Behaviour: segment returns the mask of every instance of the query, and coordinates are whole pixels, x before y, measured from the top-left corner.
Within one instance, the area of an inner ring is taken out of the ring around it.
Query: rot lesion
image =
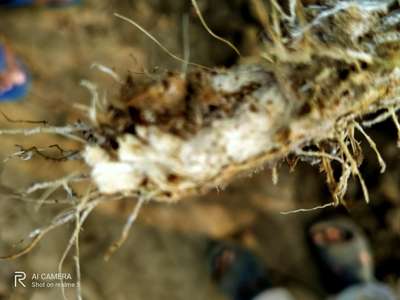
[[[233,117],[238,109],[243,103],[244,98],[260,87],[260,83],[249,83],[233,93],[216,90],[212,85],[213,76],[225,71],[194,70],[186,74],[182,74],[174,72],[168,72],[162,79],[145,82],[141,80],[136,80],[129,74],[120,90],[119,102],[109,105],[105,112],[99,116],[99,127],[105,129],[114,131],[112,135],[135,134],[137,126],[147,127],[155,126],[162,131],[185,139],[189,138],[204,128],[210,125],[214,120]]]

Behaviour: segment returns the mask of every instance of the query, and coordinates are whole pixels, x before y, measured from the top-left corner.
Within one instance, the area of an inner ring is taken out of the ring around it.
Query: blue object
[[[79,0],[50,0],[43,2],[44,1],[30,0],[0,0],[0,6],[15,7],[17,7],[29,5],[42,4],[50,6],[64,6],[68,5],[77,4],[81,1]]]
[[[53,7],[61,7],[71,5],[79,4],[82,1],[78,0],[48,0],[45,4],[45,5]],[[33,2],[35,2],[34,0]]]
[[[11,6],[20,6],[33,4],[34,0],[0,0],[0,5]]]
[[[8,57],[6,56],[10,55],[4,46],[0,45],[0,102],[9,101],[15,101],[25,97],[29,89],[30,82],[28,73],[24,68],[20,62],[16,61],[17,66],[22,74],[24,74],[25,78],[21,84],[14,84],[7,88],[1,88],[1,80],[6,80],[3,78],[8,78],[6,77],[11,75],[9,74],[10,70],[7,61]]]

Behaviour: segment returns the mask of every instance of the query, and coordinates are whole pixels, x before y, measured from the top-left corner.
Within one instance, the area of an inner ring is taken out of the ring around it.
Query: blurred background
[[[232,240],[252,249],[261,256],[269,270],[273,285],[287,286],[300,299],[321,299],[324,295],[314,261],[306,243],[305,232],[311,221],[323,214],[343,214],[351,216],[363,229],[370,240],[376,264],[376,277],[400,291],[400,152],[396,145],[396,130],[390,122],[372,128],[368,133],[374,138],[388,166],[386,173],[379,175],[379,166],[373,153],[361,138],[366,158],[361,169],[371,194],[371,203],[366,205],[356,181],[351,181],[348,196],[350,210],[328,208],[318,212],[281,215],[281,211],[311,207],[331,202],[331,198],[324,181],[324,174],[306,162],[299,162],[292,171],[285,160],[279,166],[279,181],[277,185],[272,184],[270,169],[259,170],[250,176],[241,178],[226,188],[222,187],[196,199],[186,199],[175,204],[150,203],[142,209],[126,243],[107,263],[103,259],[107,248],[119,235],[132,204],[129,200],[100,207],[90,216],[81,233],[81,256],[82,292],[85,299],[225,299],[210,279],[206,250],[210,239]],[[83,0],[81,4],[56,9],[46,7],[0,8],[0,39],[11,46],[29,70],[32,80],[31,90],[23,101],[0,103],[0,110],[13,119],[45,120],[52,124],[63,125],[84,116],[72,106],[77,103],[89,104],[90,94],[79,84],[83,78],[97,83],[101,92],[110,98],[118,96],[120,85],[102,73],[90,68],[92,63],[102,63],[124,77],[129,73],[139,80],[144,70],[156,78],[169,70],[179,70],[183,67],[164,53],[147,37],[132,26],[112,16],[117,12],[135,20],[155,36],[167,48],[178,55],[183,56],[183,19],[185,15],[189,18],[190,60],[207,66],[230,66],[240,61],[232,50],[210,36],[201,25],[188,0]],[[13,288],[13,275],[16,270],[29,273],[57,272],[57,266],[73,229],[73,225],[67,225],[48,234],[31,253],[14,261],[0,261],[0,299],[62,299],[60,288]],[[217,1],[199,0],[199,5],[210,27],[218,34],[233,42],[245,56],[257,55],[261,29],[247,0]],[[47,223],[62,207],[55,205],[34,210],[34,203],[12,200],[0,195],[0,255],[18,249],[18,243],[33,229]],[[1,184],[13,189],[25,188],[36,181],[54,179],[83,166],[75,161],[57,163],[38,158],[29,161],[11,160],[1,165]],[[56,136],[39,135],[34,137],[14,136],[0,136],[0,159],[16,151],[15,145],[46,147],[57,143],[68,149],[79,147],[75,143]],[[74,273],[72,255],[66,259],[64,271]],[[8,122],[0,117],[1,128],[26,126]],[[74,289],[65,289],[71,300],[74,296]]]

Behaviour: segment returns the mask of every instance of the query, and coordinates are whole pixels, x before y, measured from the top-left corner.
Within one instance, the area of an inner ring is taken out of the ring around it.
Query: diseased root
[[[278,179],[276,166],[288,156],[318,165],[326,174],[326,180],[334,201],[314,208],[294,210],[283,214],[311,211],[337,205],[346,205],[345,195],[350,177],[354,175],[358,179],[365,201],[369,202],[368,190],[359,168],[363,159],[361,146],[355,137],[355,130],[362,135],[376,154],[382,173],[386,166],[376,144],[364,129],[387,119],[392,119],[400,135],[400,125],[396,114],[400,107],[400,63],[399,4],[393,0],[371,1],[318,1],[319,5],[308,5],[309,1],[289,0],[289,7],[280,7],[279,1],[271,0],[265,5],[260,0],[253,0],[252,4],[265,32],[262,52],[252,65],[242,64],[228,69],[199,66],[173,54],[137,23],[119,14],[115,16],[132,24],[143,32],[173,58],[183,63],[183,73],[170,72],[161,79],[144,78],[142,82],[135,82],[128,76],[125,82],[112,70],[99,64],[92,65],[122,84],[120,98],[111,100],[99,97],[98,86],[88,81],[81,81],[91,94],[91,105],[78,107],[87,113],[88,124],[80,122],[62,127],[51,126],[45,122],[35,122],[43,125],[26,129],[0,129],[0,135],[57,134],[80,142],[81,148],[67,151],[58,147],[59,156],[51,157],[43,147],[21,148],[9,157],[26,160],[35,156],[58,161],[81,158],[89,168],[89,173],[77,172],[51,182],[37,183],[25,191],[26,196],[40,190],[44,191],[37,201],[37,207],[57,202],[50,198],[56,190],[63,189],[72,207],[55,218],[50,224],[30,232],[28,245],[17,253],[5,256],[0,259],[14,259],[29,252],[48,232],[66,223],[75,221],[76,226],[59,265],[60,271],[67,255],[74,245],[76,266],[79,279],[79,231],[91,211],[100,203],[128,197],[136,198],[138,202],[124,226],[121,236],[106,253],[106,260],[122,245],[143,203],[152,200],[169,202],[204,193],[213,188],[226,185],[240,175],[268,165],[273,167],[273,183]],[[72,183],[90,179],[94,187],[80,199],[73,190]],[[204,20],[195,0],[193,4],[205,28],[216,38],[226,43],[239,52],[232,44],[214,34]],[[335,178],[334,169],[337,164],[341,167],[341,175]]]
[[[134,84],[129,77],[122,88],[119,102],[97,112],[94,131],[98,141],[87,145],[83,153],[84,160],[91,168],[91,176],[101,193],[152,193],[157,201],[174,201],[193,195],[201,194],[216,186],[225,185],[241,174],[266,164],[273,165],[290,154],[319,165],[327,173],[327,181],[336,204],[344,204],[349,175],[357,176],[366,201],[369,202],[368,190],[359,169],[362,159],[361,149],[354,136],[355,129],[361,133],[375,152],[383,173],[385,164],[375,144],[362,127],[393,116],[391,112],[365,124],[362,119],[392,107],[399,107],[400,70],[398,61],[399,47],[391,42],[377,41],[389,28],[395,30],[397,25],[390,16],[395,8],[394,1],[330,1],[322,5],[303,5],[298,1],[290,1],[289,13],[274,0],[265,5],[260,1],[254,0],[253,4],[265,29],[265,46],[258,64],[237,66],[230,69],[216,69],[212,71],[203,68],[182,74],[169,72],[164,79]],[[342,174],[339,179],[334,178],[331,162],[342,164]],[[126,18],[118,15],[144,32],[142,27]],[[109,174],[120,174],[117,179]]]

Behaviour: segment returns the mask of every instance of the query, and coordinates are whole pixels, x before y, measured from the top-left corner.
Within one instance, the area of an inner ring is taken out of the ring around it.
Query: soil
[[[331,198],[324,181],[324,175],[307,162],[299,162],[293,171],[285,161],[279,167],[279,184],[273,185],[269,168],[255,172],[250,177],[241,178],[229,187],[222,187],[206,195],[172,204],[150,203],[144,207],[125,244],[107,263],[103,259],[107,248],[119,235],[133,201],[99,207],[89,218],[80,235],[82,290],[84,299],[225,299],[210,279],[206,251],[209,239],[222,239],[233,240],[254,250],[264,259],[274,285],[287,286],[301,299],[322,299],[324,294],[315,263],[306,243],[305,232],[308,225],[316,218],[331,214],[346,214],[364,229],[370,240],[375,258],[377,278],[391,285],[400,294],[400,168],[400,151],[396,146],[396,131],[392,123],[385,123],[367,131],[377,143],[388,166],[386,173],[379,175],[379,166],[366,141],[361,139],[365,154],[362,170],[371,194],[371,204],[366,204],[356,180],[352,181],[347,197],[349,201],[348,209],[327,209],[315,212],[283,215],[279,212],[300,208],[307,208],[331,202]],[[92,63],[102,63],[124,77],[129,74],[138,81],[144,76],[160,76],[168,70],[181,70],[181,64],[172,59],[136,28],[113,16],[117,12],[135,20],[160,40],[171,52],[182,55],[182,16],[188,14],[190,22],[190,49],[192,61],[208,66],[229,66],[240,61],[235,53],[225,45],[214,39],[204,30],[187,0],[84,0],[80,6],[57,9],[42,8],[0,9],[0,38],[10,44],[24,62],[32,77],[32,85],[30,95],[21,102],[0,104],[0,110],[12,119],[45,120],[52,124],[61,125],[84,117],[74,105],[89,103],[90,95],[79,83],[84,78],[98,84],[100,91],[110,98],[119,96],[120,86],[106,75],[90,68]],[[48,234],[42,242],[28,254],[14,261],[0,261],[0,299],[62,299],[60,288],[13,288],[13,275],[15,271],[24,271],[29,275],[35,273],[57,272],[57,266],[73,229],[71,224]],[[199,4],[210,27],[217,33],[232,41],[245,56],[257,53],[260,30],[246,0],[224,1],[199,0]],[[5,196],[0,196],[0,254],[9,253],[20,246],[19,242],[33,229],[43,225],[62,209],[61,205],[43,207],[36,211],[34,203],[11,200]],[[2,165],[2,184],[13,189],[22,189],[37,181],[58,178],[82,164],[74,161],[61,163],[36,158],[30,161],[11,160]],[[78,144],[61,138],[41,135],[33,138],[21,136],[2,136],[0,154],[2,158],[15,151],[15,145],[46,147],[56,143],[68,149],[77,148]],[[73,256],[68,256],[63,270],[74,275]],[[1,127],[20,127],[26,125],[0,120]],[[68,299],[74,299],[75,288],[66,288]],[[10,192],[4,187],[0,193],[6,195]]]

